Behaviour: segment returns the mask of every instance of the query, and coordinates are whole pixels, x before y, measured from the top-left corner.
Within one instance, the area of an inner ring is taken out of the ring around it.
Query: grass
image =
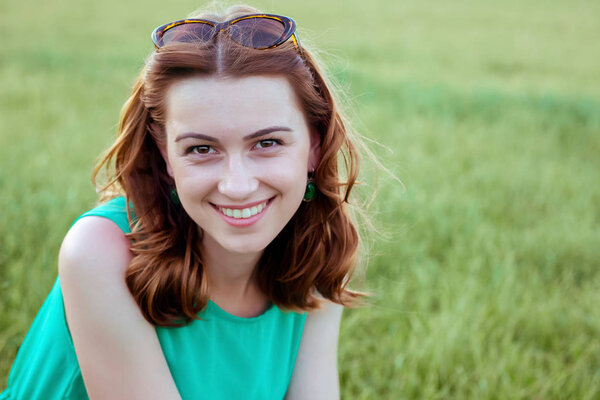
[[[600,54],[598,46],[600,5],[583,1],[486,2],[474,1],[341,1],[255,2],[256,6],[295,17],[302,43],[318,43],[335,79],[349,92],[351,117],[363,133],[388,147],[372,146],[379,159],[402,179],[406,190],[383,174],[375,207],[377,220],[391,239],[376,241],[363,287],[376,292],[370,307],[345,312],[340,339],[340,376],[343,399],[382,399],[593,399],[600,396],[600,249]],[[118,112],[150,46],[149,32],[157,25],[186,14],[200,5],[186,0],[172,4],[137,0],[81,3],[7,2],[0,4],[0,33],[7,38],[0,62],[0,229],[0,388],[4,384],[17,349],[56,276],[56,255],[63,236],[75,217],[94,204],[95,194],[88,180],[94,158],[113,140]],[[371,169],[365,181],[373,182],[375,172]]]

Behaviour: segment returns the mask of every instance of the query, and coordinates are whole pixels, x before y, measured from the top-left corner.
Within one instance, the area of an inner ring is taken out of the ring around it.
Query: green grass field
[[[347,311],[341,327],[339,366],[343,399],[600,399],[600,66],[600,3],[591,1],[433,1],[355,0],[278,2],[255,1],[253,5],[292,17],[298,22],[300,41],[319,45],[333,76],[349,93],[349,113],[360,132],[382,144],[372,146],[379,160],[401,179],[405,188],[382,172],[366,171],[367,193],[379,175],[379,194],[373,208],[380,227],[390,238],[376,241],[364,282],[358,287],[375,292],[369,307]],[[0,2],[0,32],[4,38],[0,60],[0,389],[5,387],[8,372],[21,341],[56,277],[58,247],[72,220],[95,203],[96,195],[89,181],[93,161],[114,138],[119,110],[146,55],[153,49],[148,35],[156,25],[184,16],[203,4],[186,0],[171,3],[154,1],[48,2]]]

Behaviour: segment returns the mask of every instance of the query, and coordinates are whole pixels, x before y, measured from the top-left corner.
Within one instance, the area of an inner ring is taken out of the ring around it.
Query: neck
[[[254,271],[263,252],[251,253],[239,253],[231,252],[223,248],[209,237],[205,236],[201,244],[201,250],[204,267],[208,277],[209,291],[211,298],[234,294],[238,297],[242,298],[254,290],[255,286],[254,277]]]
[[[255,280],[254,272],[263,251],[255,253],[234,253],[226,250],[206,235],[201,244],[203,266],[207,274],[210,299],[225,311],[237,316],[249,318],[261,315],[268,307],[268,300],[259,288]]]

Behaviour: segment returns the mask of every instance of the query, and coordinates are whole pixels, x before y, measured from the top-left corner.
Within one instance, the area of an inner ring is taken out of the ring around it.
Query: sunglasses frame
[[[262,50],[276,47],[284,43],[291,38],[294,45],[298,51],[302,54],[301,48],[295,32],[296,30],[296,22],[291,18],[279,15],[262,13],[264,14],[251,14],[245,15],[223,22],[217,22],[205,19],[188,19],[180,20],[165,24],[158,27],[152,32],[151,37],[156,50],[164,46],[163,37],[167,31],[180,25],[200,23],[212,26],[214,30],[213,37],[223,30],[226,34],[228,27],[240,21],[250,19],[271,19],[281,22],[284,26],[284,30],[280,38],[271,46],[257,48],[251,46],[247,46],[239,42],[232,38],[237,43],[246,47]]]

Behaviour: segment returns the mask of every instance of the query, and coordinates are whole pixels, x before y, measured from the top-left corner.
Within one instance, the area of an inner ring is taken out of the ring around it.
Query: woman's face
[[[166,148],[162,150],[169,174],[173,177],[182,206],[203,232],[203,246],[213,246],[230,253],[256,254],[261,252],[274,239],[296,212],[303,198],[307,180],[307,173],[317,166],[319,153],[319,136],[311,133],[296,99],[293,89],[284,77],[252,76],[240,78],[192,77],[172,84],[167,93]]]

